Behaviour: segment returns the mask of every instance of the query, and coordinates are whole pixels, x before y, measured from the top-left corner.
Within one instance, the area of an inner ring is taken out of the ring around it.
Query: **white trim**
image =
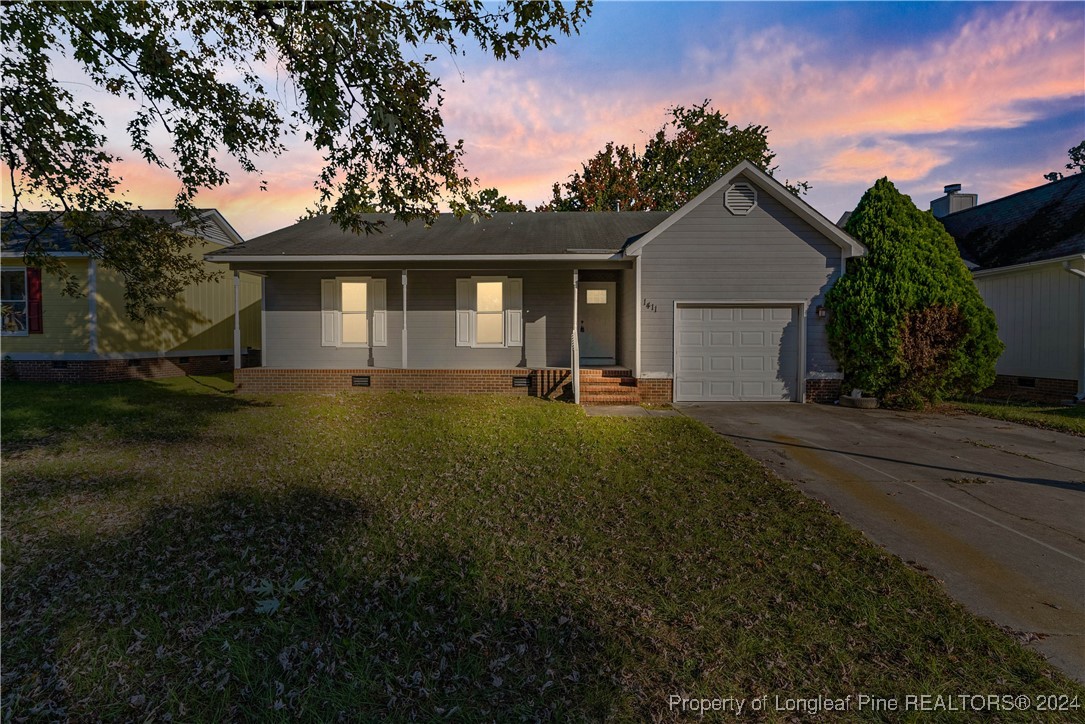
[[[806,352],[807,324],[807,300],[675,300],[672,309],[672,403],[677,401],[677,367],[678,327],[677,312],[680,307],[790,307],[797,313],[798,329],[799,333],[798,344],[799,364],[797,368],[797,386],[795,398],[792,402],[804,404],[808,360]]]
[[[210,350],[196,350],[192,351],[178,350],[145,352],[92,354],[85,352],[62,352],[56,353],[16,352],[6,353],[3,355],[17,361],[98,361],[132,359],[154,359],[163,358],[168,359],[180,357],[229,356],[233,354],[233,349],[214,349]]]
[[[266,302],[267,298],[266,291],[266,276],[260,275],[261,295],[261,367],[267,366],[268,354],[268,348]]]
[[[740,173],[755,181],[758,188],[767,193],[816,228],[821,230],[824,235],[843,249],[849,252],[849,256],[857,256],[865,254],[865,248],[856,240],[827,219],[807,203],[788,191],[782,184],[748,161],[743,161],[631,245],[625,249],[625,256],[635,256],[640,254],[643,247],[659,236],[693,210],[733,181]]]
[[[408,369],[408,335],[407,320],[408,298],[407,294],[408,276],[408,270],[404,269],[401,273],[402,299],[402,309],[401,314],[402,318],[401,341],[401,366]]]
[[[234,299],[234,320],[233,341],[234,369],[241,369],[242,365],[241,344],[240,311],[240,272],[234,271],[233,279]]]
[[[571,352],[571,364],[570,364],[574,397],[574,403],[579,405],[581,400],[580,379],[579,340],[578,306],[579,288],[579,269],[573,269],[573,306]]]
[[[97,354],[99,350],[98,327],[97,271],[97,262],[93,258],[88,261],[87,282],[88,290],[87,294],[88,300],[89,351],[93,354]]]
[[[971,271],[973,277],[983,277],[990,276],[1002,273],[1010,273],[1030,268],[1049,264],[1066,262],[1080,260],[1085,260],[1085,254],[1074,254],[1060,257],[995,268],[980,268]]]
[[[48,256],[62,258],[84,258],[88,256],[86,253],[78,252],[54,252],[46,255]],[[0,253],[0,258],[23,258],[24,254],[22,252],[4,251]]]
[[[642,259],[634,256],[635,282],[636,303],[635,322],[635,346],[634,377],[640,377],[642,365],[642,318],[643,300],[641,296],[641,277]]]
[[[5,337],[22,337],[29,336],[30,313],[29,308],[29,282],[27,272],[27,267],[25,266],[7,266],[2,268],[2,272],[22,272],[24,280],[23,286],[24,288],[24,308],[25,328],[21,331],[7,331],[0,327],[0,336]]]
[[[601,254],[525,254],[503,255],[280,255],[251,255],[210,253],[204,256],[206,260],[219,263],[281,262],[385,262],[394,263],[406,261],[529,261],[552,260],[575,261],[619,261],[623,258],[620,252]]]

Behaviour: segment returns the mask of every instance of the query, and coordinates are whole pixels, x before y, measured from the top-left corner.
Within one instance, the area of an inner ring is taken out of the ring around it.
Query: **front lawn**
[[[1085,436],[1085,405],[1066,406],[1051,404],[1012,402],[962,401],[953,403],[953,407],[969,413],[986,417]]]
[[[218,379],[183,379],[164,382],[68,387],[8,383],[3,386],[3,703],[6,718],[81,719],[403,719],[532,720],[669,718],[668,697],[756,697],[774,697],[931,694],[1067,694],[1085,699],[1085,692],[1002,632],[954,605],[932,581],[879,551],[824,510],[690,418],[588,418],[575,406],[528,399],[387,395],[236,397]]]

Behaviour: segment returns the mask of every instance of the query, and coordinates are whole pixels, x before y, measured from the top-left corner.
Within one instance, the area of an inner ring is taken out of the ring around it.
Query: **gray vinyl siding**
[[[265,279],[265,319],[266,333],[264,366],[273,368],[306,369],[398,368],[401,364],[402,297],[399,272],[358,270],[334,272],[270,272]],[[321,279],[336,276],[366,276],[386,279],[387,332],[388,346],[368,348],[348,347],[325,347],[321,345]]]
[[[816,318],[816,308],[841,271],[842,255],[840,247],[759,188],[757,206],[746,216],[734,216],[724,207],[723,188],[642,248],[641,293],[646,306],[641,310],[642,354],[642,376],[673,377],[674,301],[745,301],[806,302],[807,374],[837,372],[837,367],[828,350],[823,321]]]
[[[976,277],[976,284],[987,305],[994,312],[999,328],[999,338],[1007,345],[997,364],[997,373],[1006,375],[1063,379],[1077,379],[1082,364],[1085,305],[1085,280],[1067,272],[1059,262],[1004,273]],[[1082,262],[1074,262],[1076,268],[1083,268]]]
[[[618,311],[618,364],[631,369],[635,366],[636,334],[636,313],[639,302],[636,289],[636,276],[635,269],[626,269],[621,271],[618,286],[618,296],[620,303]]]
[[[408,286],[408,363],[411,368],[428,369],[451,369],[568,367],[570,363],[570,339],[572,328],[573,272],[566,270],[517,271],[504,273],[489,271],[410,271]],[[524,347],[484,348],[457,347],[455,343],[456,278],[495,274],[523,279]]]
[[[268,272],[265,289],[267,348],[264,366],[276,368],[342,369],[361,368],[463,369],[569,367],[573,291],[571,270],[510,271],[408,271],[407,364],[402,361],[403,306],[400,271],[359,269],[330,272]],[[501,275],[523,279],[524,347],[488,348],[456,347],[455,342],[456,278]],[[321,347],[320,279],[336,276],[365,276],[387,279],[387,346],[373,349]]]

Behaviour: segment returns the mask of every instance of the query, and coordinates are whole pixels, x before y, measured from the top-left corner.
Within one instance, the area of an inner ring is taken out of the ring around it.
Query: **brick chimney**
[[[966,194],[960,193],[962,186],[958,183],[944,186],[944,196],[930,202],[930,210],[937,219],[950,214],[977,206],[978,198],[976,194]]]

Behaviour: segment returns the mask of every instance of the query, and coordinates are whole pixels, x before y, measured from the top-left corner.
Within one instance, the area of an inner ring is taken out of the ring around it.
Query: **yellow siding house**
[[[222,266],[204,261],[210,271],[219,272],[217,280],[192,285],[168,304],[165,315],[138,324],[127,317],[124,307],[124,283],[119,274],[98,264],[60,239],[53,242],[57,255],[81,282],[81,296],[64,296],[59,282],[48,274],[26,266],[17,239],[5,241],[0,262],[3,318],[0,327],[0,355],[4,379],[47,381],[99,381],[170,376],[221,371],[260,362],[262,278],[249,274],[222,273]],[[199,233],[200,241],[189,249],[191,254],[201,257],[243,241],[218,210],[206,210]],[[144,211],[172,223],[178,223],[171,211]],[[235,344],[235,304],[238,312]]]

